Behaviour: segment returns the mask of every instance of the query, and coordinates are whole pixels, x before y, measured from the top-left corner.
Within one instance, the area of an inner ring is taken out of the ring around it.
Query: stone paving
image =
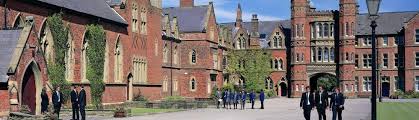
[[[126,118],[121,118],[128,120],[303,120],[303,110],[299,108],[299,100],[301,99],[295,98],[291,99],[287,98],[276,98],[267,100],[265,104],[265,109],[249,109],[250,104],[246,104],[247,110],[239,110],[221,109],[211,108],[191,110],[181,112],[167,113],[151,115],[141,116]],[[369,120],[369,116],[371,108],[369,99],[347,99],[345,105],[345,109],[343,113],[343,119],[348,120]],[[316,110],[313,110],[311,114],[311,120],[318,120],[317,112]],[[327,113],[327,119],[331,119],[333,114],[328,109]],[[259,108],[259,101],[257,101],[256,108]]]

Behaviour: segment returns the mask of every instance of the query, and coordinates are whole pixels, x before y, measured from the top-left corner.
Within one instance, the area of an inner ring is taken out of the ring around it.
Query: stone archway
[[[27,65],[24,75],[21,81],[20,88],[20,92],[19,96],[20,100],[20,107],[22,107],[22,105],[27,105],[31,111],[31,114],[38,115],[42,114],[41,113],[41,101],[40,97],[42,86],[41,73],[38,64],[33,61],[31,63]]]
[[[337,79],[336,75],[328,73],[317,73],[312,75],[311,75],[309,80],[310,86],[311,91],[317,90],[319,85],[323,85],[326,89],[326,90],[330,91],[334,88],[332,87],[338,86]]]
[[[127,78],[127,101],[133,101],[133,75],[130,73]]]
[[[281,82],[279,85],[279,87],[277,87],[281,90],[277,90],[281,93],[279,95],[282,97],[286,97],[288,94],[287,95],[288,91],[287,84],[285,82]]]

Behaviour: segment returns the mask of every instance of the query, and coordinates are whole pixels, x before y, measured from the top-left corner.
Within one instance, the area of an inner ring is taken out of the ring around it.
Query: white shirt
[[[60,94],[57,90],[56,92],[58,97],[58,102],[60,102]]]
[[[307,97],[307,105],[310,105],[309,97],[309,93],[306,93]]]
[[[321,100],[322,92],[318,95],[320,95],[320,104],[322,104],[322,98]]]

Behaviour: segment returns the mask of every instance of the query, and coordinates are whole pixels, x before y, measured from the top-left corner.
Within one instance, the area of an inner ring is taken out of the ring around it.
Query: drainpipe
[[[7,27],[7,7],[6,9],[7,5],[6,7],[7,0],[4,0],[4,25],[3,29],[5,29],[6,31]]]

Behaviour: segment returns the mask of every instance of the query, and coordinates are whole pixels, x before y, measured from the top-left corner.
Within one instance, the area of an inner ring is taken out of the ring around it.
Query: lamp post
[[[376,20],[378,16],[379,7],[381,2],[381,0],[366,0],[368,9],[369,17],[371,19],[371,23],[370,27],[372,28],[372,34],[371,38],[372,42],[372,86],[371,109],[371,120],[376,120],[376,101],[377,95],[376,97],[377,91],[377,85],[376,87],[377,79],[376,62],[376,41],[375,30],[377,26]]]

